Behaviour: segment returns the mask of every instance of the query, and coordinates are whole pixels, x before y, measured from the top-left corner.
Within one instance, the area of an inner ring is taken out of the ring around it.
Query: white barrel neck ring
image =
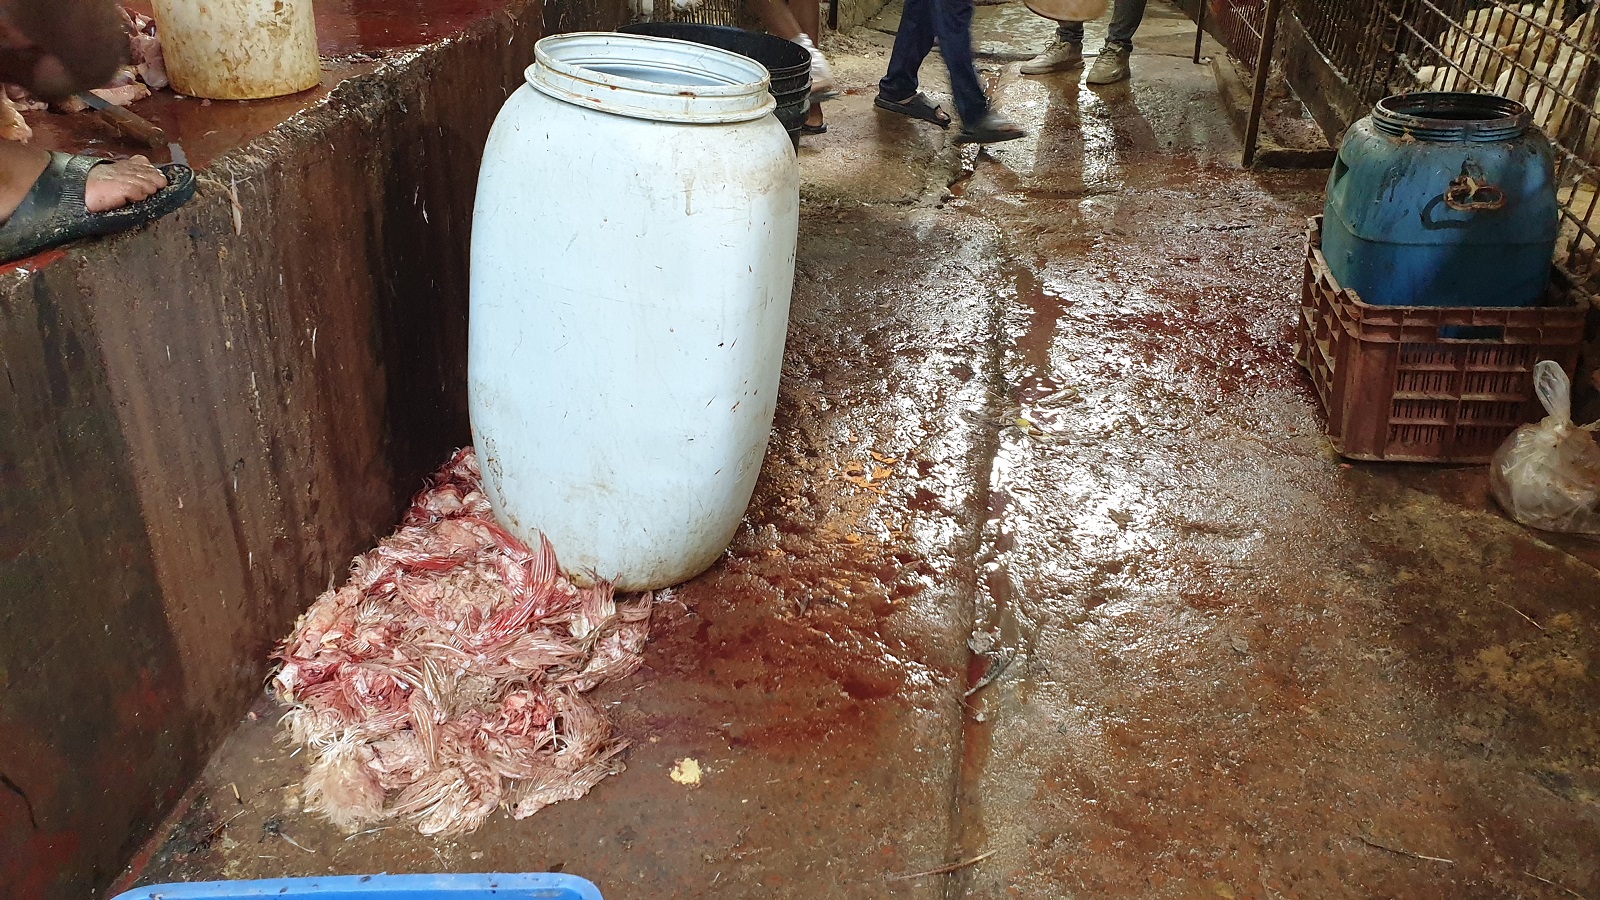
[[[525,73],[529,86],[555,99],[617,115],[663,122],[702,124],[727,124],[754,120],[772,112],[775,106],[766,69],[754,60],[714,47],[670,39],[598,32],[562,34],[541,39],[536,46],[536,61]]]

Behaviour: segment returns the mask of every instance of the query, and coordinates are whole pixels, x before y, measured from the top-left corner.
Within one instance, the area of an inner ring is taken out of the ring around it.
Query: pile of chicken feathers
[[[129,64],[120,68],[111,81],[90,91],[101,99],[115,106],[126,106],[150,96],[152,92],[169,86],[163,51],[154,20],[134,10],[119,6],[129,45]],[[53,108],[59,112],[76,113],[88,109],[87,105],[74,97],[52,105],[39,100],[17,85],[4,85],[0,93],[0,139],[27,142],[32,138],[32,129],[22,116],[23,112]]]
[[[398,531],[353,561],[349,583],[318,598],[275,654],[282,663],[273,687],[289,709],[283,720],[290,739],[310,751],[312,761],[303,785],[306,806],[348,832],[388,820],[411,821],[423,834],[462,834],[475,830],[502,804],[519,820],[556,801],[580,798],[606,776],[621,771],[624,742],[613,737],[611,723],[583,694],[601,684],[627,676],[639,668],[653,602],[650,593],[618,599],[603,580],[580,588],[563,574],[548,540],[534,551],[498,526],[483,492],[477,458],[471,447],[459,451],[415,500]]]

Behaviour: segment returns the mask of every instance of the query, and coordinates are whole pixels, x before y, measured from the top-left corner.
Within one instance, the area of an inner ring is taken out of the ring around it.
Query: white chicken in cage
[[[1419,67],[1414,74],[1422,88],[1437,91],[1487,90],[1526,104],[1535,123],[1553,137],[1587,149],[1592,143],[1590,133],[1570,134],[1571,119],[1594,107],[1594,86],[1600,79],[1590,73],[1586,87],[1585,71],[1597,63],[1585,49],[1593,45],[1600,22],[1593,8],[1564,25],[1564,0],[1549,0],[1541,4],[1497,5],[1473,11],[1449,27],[1433,42],[1439,51],[1439,64]]]
[[[659,11],[662,15],[672,14],[680,15],[692,12],[700,8],[702,0],[670,0],[661,4]],[[658,10],[656,0],[632,0],[631,6],[635,19],[642,21],[655,21]]]
[[[1470,91],[1481,85],[1492,85],[1520,50],[1533,25],[1549,25],[1560,21],[1560,2],[1515,6],[1495,5],[1470,12],[1458,23],[1451,23],[1432,41],[1441,60],[1439,64],[1420,67],[1415,73],[1420,84],[1432,91]]]

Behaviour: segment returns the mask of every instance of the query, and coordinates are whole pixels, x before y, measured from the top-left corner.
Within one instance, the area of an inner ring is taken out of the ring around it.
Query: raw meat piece
[[[129,65],[120,67],[109,81],[97,89],[101,90],[118,89],[138,82],[138,73],[136,67]]]
[[[119,86],[95,89],[90,92],[116,106],[126,106],[149,97],[151,93],[150,89],[142,84],[134,81]]]
[[[24,119],[16,105],[8,96],[0,96],[0,139],[22,142],[28,142],[32,136],[32,129]]]
[[[475,830],[502,804],[520,819],[558,800],[580,798],[600,780],[623,769],[610,721],[581,695],[599,684],[629,675],[640,666],[653,599],[650,594],[618,599],[605,582],[579,588],[562,573],[548,541],[533,551],[499,527],[480,488],[481,476],[471,447],[460,451],[417,497],[397,532],[352,562],[349,582],[317,599],[277,651],[276,693],[290,708],[284,719],[291,740],[308,748],[313,761],[303,783],[307,806],[347,831],[393,818],[409,820],[424,834],[459,834]]]
[[[5,95],[19,111],[37,111],[47,109],[49,105],[34,98],[20,85],[4,85]]]
[[[137,34],[131,38],[134,62],[140,79],[153,91],[169,87],[170,81],[165,66],[164,54],[158,37],[152,34]]]
[[[117,87],[95,89],[89,92],[115,106],[124,107],[150,96],[150,90],[142,84],[136,82]],[[80,113],[89,109],[88,105],[76,97],[71,97],[66,100],[52,105],[53,109],[66,113]]]

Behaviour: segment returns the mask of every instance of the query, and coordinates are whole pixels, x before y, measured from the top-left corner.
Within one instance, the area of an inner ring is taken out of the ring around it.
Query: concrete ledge
[[[0,772],[0,898],[83,898],[103,889],[260,690],[271,645],[360,548],[388,529],[425,472],[469,437],[465,398],[467,244],[479,154],[492,118],[530,60],[542,26],[539,6],[517,1],[441,40],[337,84],[326,96],[265,134],[203,166],[201,195],[185,210],[145,230],[45,257],[0,276],[0,434]]]

